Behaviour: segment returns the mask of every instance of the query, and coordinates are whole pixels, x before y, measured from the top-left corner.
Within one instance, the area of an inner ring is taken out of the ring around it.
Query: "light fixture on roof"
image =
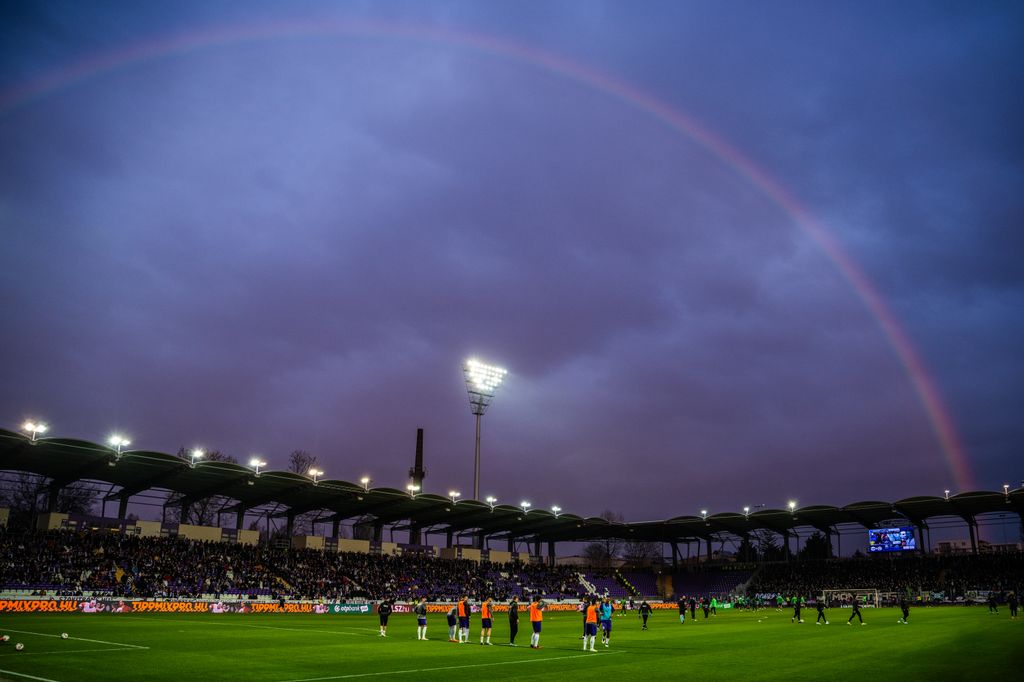
[[[310,468],[308,471],[308,475],[312,477],[314,484],[318,483],[319,477],[323,475],[325,471],[315,468]]]
[[[461,497],[461,493],[457,491],[451,490],[453,491],[449,491],[448,495],[454,505],[457,503],[459,497]]]
[[[31,420],[27,420],[22,425],[23,430],[30,433],[31,441],[34,442],[37,440],[37,435],[44,433],[48,430],[48,426],[43,422]]]
[[[190,452],[191,466],[195,467],[196,460],[203,458],[206,454],[205,451],[199,448],[195,448]]]
[[[745,516],[749,516],[750,511],[750,507],[749,506],[745,506],[743,509],[744,513]]]
[[[123,449],[131,444],[131,441],[127,438],[119,434],[114,434],[108,439],[108,443],[115,448],[118,455],[121,455]]]
[[[556,506],[552,506],[551,510],[553,514],[557,517],[562,510],[559,506],[555,505]]]
[[[254,455],[249,461],[249,465],[254,468],[257,476],[260,474],[260,469],[266,466],[267,462],[259,457]]]
[[[701,510],[700,514],[701,514],[702,519],[706,520],[708,514],[707,510]]]
[[[369,491],[369,486],[372,480],[369,476],[365,476],[360,479],[360,483],[361,483],[365,491]]]
[[[485,500],[486,504],[490,505],[492,512],[498,500],[496,497],[492,496],[488,496]]]
[[[949,500],[950,495],[950,491],[949,489],[945,489],[944,491],[944,495],[946,500]]]
[[[1008,495],[1009,489],[1009,485],[1007,484],[1003,484],[1004,495]]]
[[[413,483],[411,483],[406,486],[406,488],[409,492],[411,497],[415,497],[416,493],[420,490],[420,486]]]
[[[481,419],[498,389],[508,372],[503,368],[486,364],[471,358],[466,361],[464,367],[464,376],[471,406],[471,411],[476,417],[476,431],[474,461],[474,476],[473,499],[479,499],[480,445]]]
[[[524,512],[528,512],[529,508],[531,507],[531,503],[527,501],[523,500],[525,501],[521,501],[520,505]]]

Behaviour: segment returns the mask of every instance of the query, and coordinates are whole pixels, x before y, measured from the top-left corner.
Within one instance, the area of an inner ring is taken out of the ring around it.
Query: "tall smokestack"
[[[417,432],[415,458],[414,467],[409,470],[409,475],[414,485],[419,486],[419,491],[423,493],[423,480],[426,475],[423,465],[423,429],[418,427]]]

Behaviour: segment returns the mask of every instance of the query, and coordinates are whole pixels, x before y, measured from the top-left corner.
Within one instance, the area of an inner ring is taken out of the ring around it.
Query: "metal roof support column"
[[[446,533],[446,547],[449,548],[453,547],[454,532],[453,530],[449,528]]]
[[[918,549],[918,554],[925,554],[925,532],[926,524],[922,522],[914,524],[917,535]]]
[[[421,527],[416,524],[411,524],[409,530],[409,543],[413,545],[421,545]]]
[[[340,531],[340,524],[341,520],[339,516],[336,515],[331,518],[331,524],[332,533],[331,537],[338,538]]]
[[[188,515],[192,504],[192,500],[188,498],[182,498],[181,503],[179,518],[179,524],[186,524],[188,520]]]
[[[826,546],[826,554],[825,558],[829,559],[833,558],[832,541],[832,528],[828,527],[825,532]]]
[[[236,530],[243,530],[244,526],[245,513],[246,511],[244,507],[240,506],[239,507],[236,513],[236,522],[235,526]]]
[[[673,570],[677,569],[678,565],[679,549],[677,541],[674,540],[670,542],[672,553],[672,566]]]
[[[556,566],[555,543],[554,541],[548,541],[548,565],[552,567]]]
[[[534,556],[539,558],[541,555],[541,543],[539,539],[536,539],[534,543]]]
[[[294,533],[295,517],[295,512],[289,511],[286,516],[286,534],[290,539]]]
[[[119,501],[118,512],[118,518],[122,520],[126,519],[127,515],[127,507],[129,500],[129,496],[121,496]]]
[[[976,530],[976,522],[974,516],[966,517],[970,536],[971,546],[973,555],[978,555],[978,548]]]
[[[515,553],[515,542],[514,537],[510,535],[508,538],[507,551],[511,553]]]
[[[712,557],[712,541],[710,535],[706,539],[707,557],[707,561],[710,561]]]
[[[790,543],[789,542],[790,534],[788,530],[782,532],[784,543],[784,555],[786,562],[790,561],[791,557]]]
[[[373,542],[382,542],[383,526],[383,522],[375,521],[373,527]]]
[[[55,480],[48,486],[47,507],[47,511],[50,513],[55,513],[58,507],[59,495],[64,486],[64,482]]]

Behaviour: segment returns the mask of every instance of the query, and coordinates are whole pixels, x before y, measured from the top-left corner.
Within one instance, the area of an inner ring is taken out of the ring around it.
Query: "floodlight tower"
[[[499,387],[507,374],[507,370],[500,367],[488,365],[474,359],[470,359],[465,362],[464,373],[472,412],[476,417],[476,430],[474,464],[474,476],[473,499],[479,501],[480,443],[481,419]]]

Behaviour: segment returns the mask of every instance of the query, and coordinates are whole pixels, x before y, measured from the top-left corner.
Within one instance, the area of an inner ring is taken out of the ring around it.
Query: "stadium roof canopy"
[[[29,472],[51,479],[54,489],[82,480],[105,482],[120,489],[110,497],[127,497],[151,490],[163,490],[181,494],[187,503],[217,496],[233,501],[226,511],[255,509],[275,504],[281,515],[318,511],[343,519],[371,516],[385,525],[401,523],[430,531],[477,532],[493,538],[531,538],[543,541],[586,541],[604,539],[662,542],[682,542],[728,535],[741,536],[760,530],[786,534],[799,527],[811,527],[826,532],[844,523],[869,527],[904,520],[919,526],[936,517],[958,517],[969,523],[980,514],[1005,512],[1024,513],[1024,488],[1004,492],[971,492],[942,497],[913,497],[894,502],[864,501],[842,506],[808,506],[791,510],[761,509],[750,513],[726,512],[702,516],[680,516],[662,521],[619,523],[597,518],[467,500],[457,501],[427,493],[414,495],[392,488],[368,488],[343,480],[312,480],[309,476],[285,471],[260,471],[234,463],[198,460],[195,464],[171,454],[140,450],[118,452],[110,447],[82,440],[58,438],[31,439],[23,434],[0,429],[0,470]]]

